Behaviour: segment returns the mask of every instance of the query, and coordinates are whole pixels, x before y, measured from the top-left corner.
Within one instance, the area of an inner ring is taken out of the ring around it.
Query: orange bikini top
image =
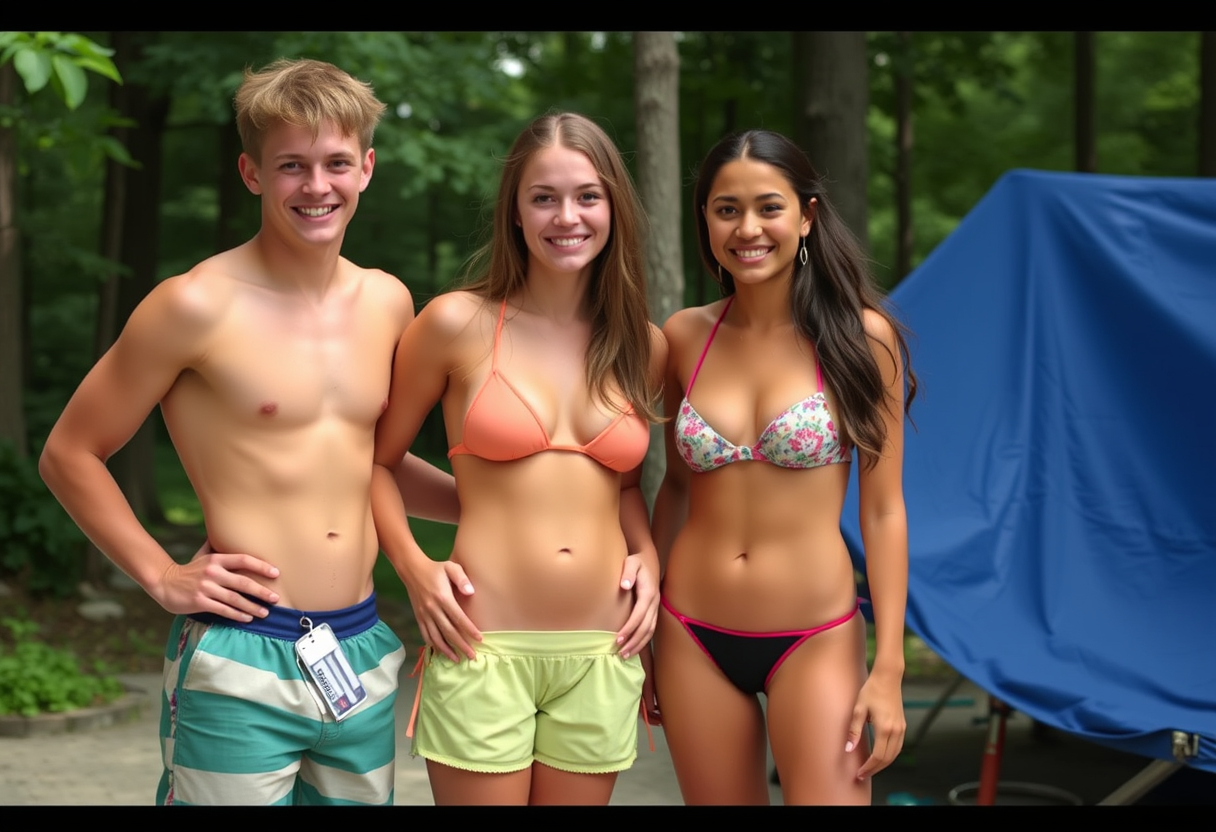
[[[585,454],[611,470],[623,473],[637,467],[645,456],[649,442],[649,425],[630,408],[619,414],[591,441],[583,445],[565,445],[553,443],[539,416],[498,368],[497,360],[506,307],[504,299],[495,331],[491,371],[466,413],[462,429],[463,441],[450,449],[448,457],[466,453],[492,462],[513,461],[546,451],[567,451]]]

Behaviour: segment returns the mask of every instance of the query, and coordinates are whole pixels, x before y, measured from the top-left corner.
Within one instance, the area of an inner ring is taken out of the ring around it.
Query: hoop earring
[[[798,254],[801,265],[805,266],[808,261],[808,254],[806,246],[806,237],[801,237],[801,246]]]
[[[722,274],[722,268],[720,264],[721,263],[717,263],[717,281],[720,287],[724,286],[724,280]]]

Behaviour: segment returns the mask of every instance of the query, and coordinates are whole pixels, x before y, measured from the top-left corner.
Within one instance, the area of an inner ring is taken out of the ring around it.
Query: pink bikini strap
[[[687,397],[691,391],[702,365],[711,344],[721,323],[730,307],[733,302],[735,296],[731,295],[728,299],[721,313],[715,323],[707,339],[693,373],[687,386],[685,396]]]

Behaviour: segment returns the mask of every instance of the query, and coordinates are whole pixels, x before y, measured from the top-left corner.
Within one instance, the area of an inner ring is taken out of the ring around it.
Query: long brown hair
[[[524,167],[538,151],[556,145],[583,153],[591,161],[607,192],[611,211],[611,229],[607,243],[592,265],[586,304],[592,330],[585,365],[588,386],[602,401],[611,402],[608,386],[613,379],[636,413],[651,421],[658,421],[657,394],[649,375],[651,349],[643,247],[647,221],[629,174],[614,143],[600,127],[583,115],[559,111],[538,117],[519,134],[506,158],[492,220],[491,239],[471,259],[466,273],[471,276],[464,288],[491,301],[502,301],[525,287],[529,252],[521,229],[516,224],[516,201]]]
[[[720,278],[725,295],[735,293],[733,276],[718,264],[711,247],[704,210],[712,184],[720,169],[729,162],[745,158],[769,164],[781,172],[797,195],[803,210],[812,198],[817,200],[815,218],[805,242],[809,255],[805,265],[795,261],[790,300],[794,321],[799,333],[814,345],[822,371],[837,399],[838,417],[849,439],[855,444],[868,468],[877,462],[887,437],[881,409],[888,394],[864,329],[863,310],[870,309],[883,316],[894,329],[899,355],[891,357],[903,367],[907,390],[904,412],[908,412],[919,386],[908,361],[907,328],[888,309],[869,272],[859,244],[828,201],[822,182],[804,153],[788,138],[770,131],[753,130],[730,134],[711,149],[701,164],[695,188],[694,203],[700,254],[704,265],[716,279]]]

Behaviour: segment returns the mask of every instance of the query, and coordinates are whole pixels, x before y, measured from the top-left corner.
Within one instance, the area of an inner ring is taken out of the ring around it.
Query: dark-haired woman
[[[666,376],[667,472],[657,499],[652,529],[663,568],[662,603],[654,652],[658,702],[682,793],[687,803],[766,803],[765,726],[787,804],[869,804],[872,775],[890,763],[902,747],[905,728],[901,691],[907,572],[907,531],[901,477],[904,414],[916,390],[901,326],[885,309],[854,239],[836,215],[807,157],[789,139],[769,131],[750,131],[729,136],[711,150],[699,170],[694,205],[702,261],[723,288],[724,299],[674,314],[663,327],[670,346]],[[876,628],[877,655],[867,675],[864,621],[859,611],[853,569],[839,526],[854,450],[859,468],[860,521]]]

